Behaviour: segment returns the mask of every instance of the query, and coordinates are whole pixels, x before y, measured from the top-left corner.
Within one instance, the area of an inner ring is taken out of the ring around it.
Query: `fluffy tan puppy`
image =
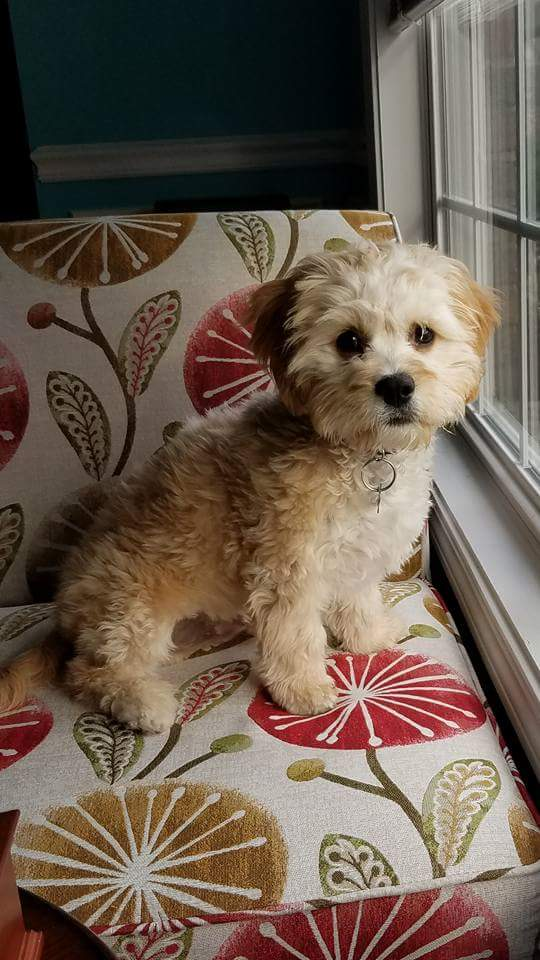
[[[497,317],[492,294],[474,283],[465,267],[428,247],[366,244],[361,249],[306,257],[286,278],[264,284],[252,295],[253,352],[273,373],[278,395],[260,395],[239,408],[223,409],[191,422],[111,499],[81,546],[68,559],[57,599],[58,630],[74,649],[65,674],[70,692],[133,727],[162,733],[173,723],[177,707],[174,690],[159,671],[171,656],[173,625],[203,612],[217,621],[242,616],[253,626],[260,648],[259,673],[275,702],[295,715],[331,710],[337,695],[325,669],[326,627],[352,653],[371,653],[395,643],[402,634],[402,625],[382,601],[378,585],[388,573],[399,570],[428,515],[433,437],[438,428],[458,421],[479,386],[486,343]],[[0,703],[23,698],[29,684],[56,669],[54,649],[33,650],[7,668],[0,683]]]

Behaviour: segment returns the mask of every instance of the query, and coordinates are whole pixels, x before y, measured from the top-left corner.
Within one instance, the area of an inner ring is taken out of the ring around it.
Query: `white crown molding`
[[[357,163],[365,158],[365,145],[348,130],[324,130],[285,134],[236,136],[190,139],[54,145],[37,147],[31,154],[40,182],[57,182],[116,179],[208,173],[349,163]]]

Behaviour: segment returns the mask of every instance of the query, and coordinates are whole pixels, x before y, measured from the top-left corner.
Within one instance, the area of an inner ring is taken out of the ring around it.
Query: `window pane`
[[[459,7],[453,6],[445,13],[443,34],[444,86],[445,118],[446,162],[443,166],[445,170],[445,192],[452,197],[473,201],[473,154],[472,127],[471,32],[470,23],[459,16]]]
[[[482,254],[486,282],[497,289],[501,298],[501,325],[495,334],[490,352],[486,384],[486,408],[498,426],[512,443],[519,446],[519,426],[522,420],[521,405],[522,372],[521,365],[520,290],[519,253],[519,240],[513,233],[481,224]]]
[[[527,148],[527,205],[529,218],[533,220],[540,220],[540,163],[539,159],[540,141],[540,2],[536,0],[527,0],[525,7],[525,41],[526,61],[525,74],[527,89],[526,102]]]
[[[531,464],[540,476],[540,344],[539,305],[538,296],[540,285],[540,245],[536,242],[530,241],[528,245],[528,266],[529,288],[528,294],[529,304],[529,428],[531,451]]]
[[[451,211],[446,211],[447,227],[447,249],[450,255],[466,263],[472,272],[475,273],[474,240],[474,223],[471,218]]]
[[[540,0],[447,0],[430,16],[436,102],[435,138],[439,244],[452,255],[465,261],[477,279],[494,287],[500,292],[502,324],[489,347],[484,380],[476,410],[495,426],[509,447],[508,453],[529,471],[530,478],[540,478],[540,340],[538,307],[539,267],[538,236],[540,213]]]
[[[499,9],[493,4],[485,4],[486,16],[478,15],[478,37],[479,49],[483,50],[484,68],[481,72],[485,83],[483,91],[481,78],[479,96],[485,95],[486,109],[486,140],[487,152],[485,160],[486,190],[486,200],[489,206],[512,212],[518,211],[517,113],[516,22],[517,1],[510,4],[499,4]]]
[[[454,198],[474,201],[480,205],[515,213],[518,208],[517,57],[517,0],[507,0],[503,3],[472,3],[468,0],[448,0],[434,16],[441,42],[440,57],[442,66],[441,93],[445,135],[445,155],[443,159],[443,191]],[[475,149],[475,132],[479,147]],[[528,4],[536,0],[523,0]]]

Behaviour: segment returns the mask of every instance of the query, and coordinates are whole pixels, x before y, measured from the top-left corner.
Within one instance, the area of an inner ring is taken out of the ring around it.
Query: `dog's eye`
[[[432,343],[435,337],[434,331],[431,328],[417,324],[413,327],[413,339],[416,344],[424,346]]]
[[[339,335],[336,341],[336,346],[339,352],[345,356],[362,355],[365,349],[366,344],[364,338],[356,331],[351,329],[345,331]]]

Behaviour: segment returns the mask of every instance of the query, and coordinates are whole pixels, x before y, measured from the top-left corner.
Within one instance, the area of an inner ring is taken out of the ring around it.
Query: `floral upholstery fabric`
[[[341,692],[337,708],[313,719],[289,716],[272,704],[257,684],[255,641],[235,623],[212,629],[199,620],[195,652],[169,668],[177,687],[178,716],[168,736],[144,736],[70,701],[60,689],[42,689],[26,704],[0,716],[0,807],[22,810],[13,853],[19,883],[68,910],[102,936],[121,960],[243,960],[420,960],[534,960],[540,952],[540,829],[536,814],[442,601],[421,576],[421,546],[403,571],[381,586],[385,602],[401,613],[405,634],[397,648],[368,657],[328,650],[328,669]],[[244,323],[246,296],[253,284],[284,272],[297,256],[352,241],[359,233],[375,239],[395,237],[393,220],[384,213],[291,212],[109,219],[0,226],[0,559],[0,662],[42,640],[49,628],[57,567],[120,475],[154,452],[189,414],[272,387],[267,373],[255,364]]]
[[[408,630],[396,649],[369,658],[329,651],[328,668],[341,691],[339,706],[325,715],[307,719],[283,714],[257,686],[254,640],[234,624],[217,636],[201,635],[201,645],[188,660],[171,668],[178,690],[178,718],[168,736],[141,736],[102,714],[83,710],[58,690],[41,691],[38,698],[0,718],[1,806],[22,808],[14,852],[18,882],[73,913],[105,938],[120,958],[190,957],[194,960],[308,957],[313,960],[375,958],[532,958],[540,908],[540,832],[533,807],[475,679],[446,610],[423,579],[414,579],[382,586],[386,602],[397,607]],[[0,625],[0,647],[6,655],[38,641],[45,634],[52,605],[33,605],[5,613]]]

